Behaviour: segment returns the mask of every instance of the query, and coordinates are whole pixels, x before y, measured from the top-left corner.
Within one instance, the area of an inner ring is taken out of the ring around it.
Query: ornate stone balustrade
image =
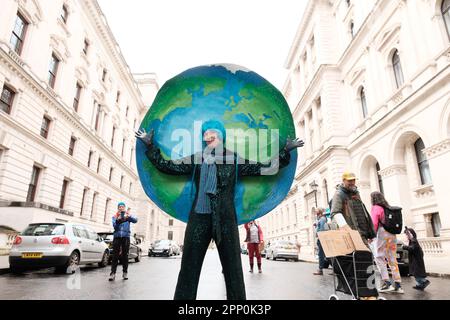
[[[445,238],[422,238],[424,239],[419,239],[419,242],[425,254],[439,255],[443,254],[442,241],[449,240],[450,240],[450,239]]]

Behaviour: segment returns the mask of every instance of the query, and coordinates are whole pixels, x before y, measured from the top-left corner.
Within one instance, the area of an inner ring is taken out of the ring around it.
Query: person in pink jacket
[[[385,220],[385,209],[390,207],[383,194],[379,192],[373,192],[371,195],[371,200],[372,206],[371,215],[374,227],[377,234],[376,240],[373,244],[375,261],[380,272],[383,283],[379,292],[387,292],[404,293],[401,284],[401,278],[396,257],[397,247],[397,240],[395,235],[390,233],[384,229],[383,224]],[[387,267],[387,263],[391,270],[394,283],[391,282]]]
[[[261,227],[257,225],[255,221],[250,221],[244,225],[246,230],[246,237],[245,242],[247,242],[247,246],[249,255],[250,268],[250,272],[253,273],[254,260],[254,256],[256,256],[258,269],[259,273],[262,273],[261,264],[261,255],[259,247],[262,242],[263,244],[263,235]]]

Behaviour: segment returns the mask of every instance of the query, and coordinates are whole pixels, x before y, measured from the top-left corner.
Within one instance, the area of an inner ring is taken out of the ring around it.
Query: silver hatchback
[[[79,265],[96,263],[101,267],[105,267],[108,263],[109,255],[108,246],[98,234],[89,227],[85,225],[76,223],[35,223],[29,225],[21,234],[17,236],[11,249],[9,259],[11,273],[19,273],[25,270],[55,267],[57,273],[73,273]]]

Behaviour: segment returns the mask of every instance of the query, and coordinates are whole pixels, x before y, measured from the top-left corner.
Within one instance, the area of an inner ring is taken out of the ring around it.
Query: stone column
[[[95,99],[94,97],[94,101],[91,115],[91,121],[90,121],[92,129],[93,128],[95,128],[96,115],[98,106],[99,104]]]
[[[312,154],[312,149],[313,151],[312,145],[312,141],[310,133],[311,123],[310,125],[309,112],[305,113],[304,127],[305,131],[305,143],[306,157],[307,159],[311,158]]]
[[[305,163],[307,156],[306,150],[306,146],[303,148],[299,148],[298,151],[299,160],[298,163],[299,166]],[[304,121],[300,121],[298,124],[299,126],[299,130],[300,134],[299,138],[304,141],[305,141],[306,144],[306,133],[305,128]]]
[[[84,203],[82,202],[81,205],[83,208],[83,209],[80,213],[80,217],[88,219],[90,216],[90,214],[92,206],[92,202],[93,190],[91,189],[87,189],[84,199],[82,198],[81,197],[81,201],[85,200],[84,201]]]
[[[301,90],[301,84],[299,67],[298,64],[294,69],[291,76],[291,84],[292,88],[291,91],[291,95],[293,98],[293,100],[296,107],[300,98]]]
[[[100,129],[99,131],[101,132],[100,134],[102,139],[106,140],[106,128],[105,123],[106,123],[110,122],[108,121],[110,117],[108,113],[103,109],[101,114]]]
[[[370,194],[372,190],[371,185],[369,181],[359,181],[358,184],[358,188],[360,192],[361,198],[364,203],[369,211],[369,213],[371,209],[371,205]]]
[[[102,105],[100,113],[99,128],[98,132],[102,139],[104,139],[104,125],[106,113],[104,108]]]
[[[428,148],[424,149],[424,152],[427,157],[429,162],[433,185],[436,198],[439,210],[439,213],[442,227],[441,230],[441,237],[450,237],[450,198],[449,194],[450,174],[449,166],[450,162],[450,139],[446,139]],[[446,251],[450,253],[450,248]]]
[[[314,67],[313,64],[313,54],[311,44],[311,40],[308,40],[306,48],[307,56],[308,57],[307,61],[309,73],[308,79],[310,79],[312,76]]]
[[[424,214],[425,227],[426,237],[433,237],[432,219],[432,215],[430,214],[426,214],[425,216]]]
[[[314,143],[313,141],[314,150],[312,151],[317,152],[320,148],[320,134],[319,119],[317,103],[316,101],[313,102],[312,111],[312,118],[314,133]]]

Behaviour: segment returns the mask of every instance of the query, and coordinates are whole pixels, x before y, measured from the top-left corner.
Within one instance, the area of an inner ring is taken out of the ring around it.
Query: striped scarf
[[[199,191],[197,201],[195,208],[195,213],[206,214],[212,214],[210,195],[215,195],[217,191],[217,169],[214,156],[209,155],[202,163],[200,171]]]

